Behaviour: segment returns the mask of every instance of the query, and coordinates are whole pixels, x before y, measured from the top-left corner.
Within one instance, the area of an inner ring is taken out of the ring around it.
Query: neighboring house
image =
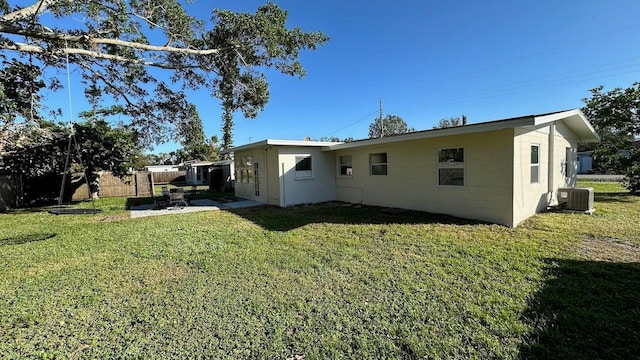
[[[577,152],[577,174],[586,174],[592,172],[593,168],[593,155],[594,151],[584,151],[580,152]]]
[[[213,191],[231,191],[234,189],[235,177],[235,164],[234,160],[223,160],[214,162],[212,166],[210,171],[209,182],[209,189]]]
[[[577,168],[576,150],[578,142],[596,142],[600,139],[580,110],[570,110],[550,114],[534,115],[450,128],[429,130],[381,138],[344,143],[274,140],[266,140],[233,148],[236,165],[236,196],[278,206],[286,206],[335,200],[370,205],[411,209],[491,222],[513,227],[550,205],[557,204],[557,188],[575,185]]]
[[[182,171],[182,165],[152,165],[148,166],[145,166],[144,169],[145,171],[154,172],[171,172]]]
[[[190,161],[185,161],[184,166],[186,173],[186,180],[187,184],[192,185],[209,185],[209,171],[214,163],[209,161],[192,160]]]

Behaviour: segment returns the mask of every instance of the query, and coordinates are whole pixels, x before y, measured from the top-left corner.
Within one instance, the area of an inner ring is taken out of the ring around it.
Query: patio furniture
[[[186,200],[185,199],[185,194],[183,189],[181,188],[174,188],[170,190],[169,195],[169,205],[172,205],[176,207],[180,204],[182,204],[182,206],[188,206],[188,204]]]

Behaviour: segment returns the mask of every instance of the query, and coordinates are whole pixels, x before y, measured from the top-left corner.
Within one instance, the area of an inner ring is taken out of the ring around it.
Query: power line
[[[325,135],[324,137],[328,137],[332,135],[350,127],[365,120],[367,120],[371,119],[371,116],[375,115],[379,112],[376,110],[364,116],[353,122],[352,122],[345,126]]]
[[[515,57],[509,60],[504,61],[500,63],[495,63],[488,66],[480,67],[470,71],[462,72],[449,76],[447,80],[452,80],[471,76],[482,72],[486,72],[493,69],[501,69],[506,65],[518,62],[564,49],[599,38],[609,35],[629,30],[640,27],[640,24],[636,24],[620,28],[606,32],[602,32],[596,35],[584,38],[528,54]],[[393,97],[407,94],[413,92],[417,89],[421,89],[422,85],[408,90],[406,89],[402,91],[395,92],[382,97],[383,98]]]

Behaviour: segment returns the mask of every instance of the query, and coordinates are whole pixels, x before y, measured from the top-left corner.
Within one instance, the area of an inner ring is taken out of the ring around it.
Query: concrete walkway
[[[178,214],[194,212],[234,209],[258,206],[265,204],[250,200],[242,200],[224,203],[218,202],[208,199],[195,199],[190,202],[190,206],[182,207],[170,207],[163,209],[154,210],[154,204],[148,204],[131,207],[130,214],[130,218],[137,218],[151,216],[156,216],[174,214]]]

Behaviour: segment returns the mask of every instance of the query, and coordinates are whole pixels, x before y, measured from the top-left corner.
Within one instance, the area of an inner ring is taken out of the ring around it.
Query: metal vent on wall
[[[594,210],[593,206],[594,202],[594,192],[593,188],[582,188],[570,187],[568,188],[562,188],[558,189],[558,198],[559,204],[563,206],[568,210],[582,211],[592,213]]]

